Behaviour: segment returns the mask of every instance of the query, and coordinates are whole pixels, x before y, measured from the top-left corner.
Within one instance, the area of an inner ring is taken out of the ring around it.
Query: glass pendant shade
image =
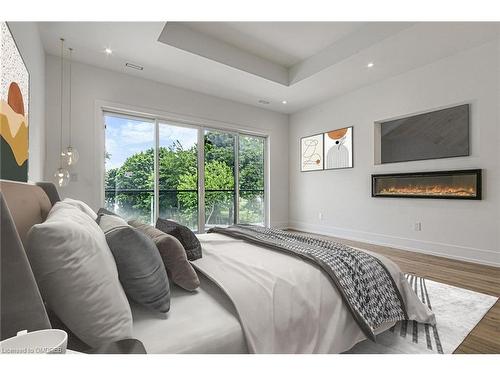
[[[68,48],[69,52],[69,99],[68,122],[69,146],[63,151],[62,155],[63,163],[68,166],[72,166],[76,164],[79,158],[79,154],[77,150],[72,147],[72,141],[71,143],[72,137],[72,56],[73,48]]]
[[[63,52],[64,50],[64,38],[61,38],[61,62],[60,69],[61,67],[60,88],[60,99],[61,103],[60,122],[60,156],[59,154],[60,162],[60,166],[54,174],[54,181],[56,185],[60,187],[64,187],[68,185],[70,180],[70,175],[68,170],[62,167],[67,163],[67,158],[65,152],[63,152],[62,144],[63,132],[63,96],[64,60]]]
[[[71,146],[68,146],[61,156],[65,165],[70,166],[75,165],[79,159],[79,155],[78,150]]]
[[[68,185],[70,179],[70,175],[68,171],[64,168],[60,167],[54,174],[54,180],[58,187],[64,187]]]

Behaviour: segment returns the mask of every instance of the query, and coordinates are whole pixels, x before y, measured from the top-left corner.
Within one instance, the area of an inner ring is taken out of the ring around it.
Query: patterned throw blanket
[[[297,256],[319,266],[327,273],[348,307],[357,323],[368,338],[375,341],[375,335],[374,331],[384,323],[395,322],[409,319],[402,298],[396,285],[390,274],[382,263],[375,257],[361,251],[342,244],[301,234],[275,229],[246,225],[236,225],[226,228],[216,227],[209,230],[208,232],[218,233]]]

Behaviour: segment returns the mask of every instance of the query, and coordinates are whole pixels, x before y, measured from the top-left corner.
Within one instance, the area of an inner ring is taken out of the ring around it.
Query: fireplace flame
[[[472,197],[476,196],[476,191],[473,187],[459,186],[426,185],[409,185],[404,187],[391,186],[382,188],[379,190],[379,194],[388,195],[417,195],[440,196],[468,196]]]

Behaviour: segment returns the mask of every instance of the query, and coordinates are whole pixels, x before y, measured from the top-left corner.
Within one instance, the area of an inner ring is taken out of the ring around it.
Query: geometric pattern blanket
[[[409,319],[403,300],[395,283],[389,272],[380,260],[370,254],[336,242],[317,238],[302,234],[275,229],[249,225],[236,225],[225,228],[219,227],[211,228],[208,232],[219,233],[296,256],[317,265],[327,273],[334,285],[338,290],[353,317],[368,339],[375,341],[375,335],[374,331],[384,323],[395,322]]]

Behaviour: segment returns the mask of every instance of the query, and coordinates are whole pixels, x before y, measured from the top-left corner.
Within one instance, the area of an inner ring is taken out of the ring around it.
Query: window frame
[[[217,131],[232,134],[234,138],[234,168],[235,174],[234,211],[234,220],[235,224],[239,223],[239,141],[239,135],[262,138],[263,140],[264,184],[263,188],[264,194],[264,226],[269,227],[269,162],[268,157],[269,135],[245,129],[226,125],[206,119],[199,119],[191,122],[186,116],[186,120],[175,119],[168,116],[139,112],[102,104],[98,104],[99,109],[96,118],[100,123],[101,136],[97,146],[100,150],[102,172],[99,176],[100,184],[100,204],[104,206],[105,198],[104,178],[106,173],[104,156],[106,151],[105,144],[106,129],[105,116],[112,116],[150,122],[154,124],[154,171],[155,175],[153,192],[154,206],[153,216],[155,223],[159,216],[159,160],[160,128],[161,124],[193,129],[197,129],[197,147],[198,195],[198,234],[205,233],[205,186],[204,182],[205,170],[205,160],[204,143],[206,131]]]

